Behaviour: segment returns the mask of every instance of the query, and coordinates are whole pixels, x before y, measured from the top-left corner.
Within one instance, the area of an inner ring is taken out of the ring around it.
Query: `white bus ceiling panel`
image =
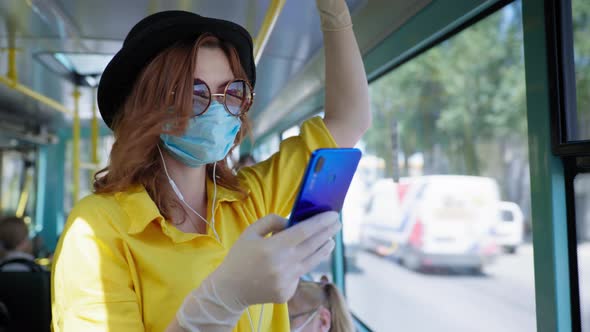
[[[131,0],[127,1],[109,0],[99,1],[81,0],[54,0],[49,2],[58,3],[69,16],[75,18],[75,22],[79,29],[84,39],[101,39],[122,41],[133,25],[146,16],[152,13],[165,10],[184,10],[194,12],[201,15],[220,18],[233,21],[244,26],[253,34],[257,31],[261,24],[270,0],[207,0],[203,1],[185,0]]]
[[[108,39],[122,41],[133,24],[149,13],[162,10],[179,9],[192,11],[205,16],[210,16],[234,21],[246,27],[255,39],[270,4],[271,0],[218,0],[196,1],[181,0],[177,1],[141,1],[137,0],[124,2],[111,0],[98,2],[70,0],[59,1],[71,17],[76,17],[76,21],[84,40]],[[287,1],[277,21],[257,69],[256,100],[252,110],[252,114],[265,107],[268,103],[293,75],[300,71],[303,67],[321,47],[322,39],[319,28],[319,17],[316,12],[314,0]],[[360,6],[363,0],[348,0],[349,6],[354,10]],[[109,25],[103,24],[108,19]]]

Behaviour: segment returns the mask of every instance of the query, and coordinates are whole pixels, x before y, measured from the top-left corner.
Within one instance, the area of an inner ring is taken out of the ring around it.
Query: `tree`
[[[518,168],[528,167],[525,79],[524,72],[521,8],[519,3],[515,3],[479,22],[399,67],[370,85],[374,124],[364,138],[368,151],[385,159],[387,174],[391,176],[393,157],[391,143],[391,124],[393,119],[397,120],[400,139],[400,149],[405,158],[419,151],[424,155],[424,174],[448,173],[492,176],[499,180],[506,193],[528,193],[525,182],[513,180],[507,175],[514,174],[514,163],[501,155],[507,151],[513,154],[512,159],[518,160]],[[528,199],[527,195],[519,195],[520,199]],[[517,186],[523,190],[508,190]]]
[[[426,172],[438,172],[431,157],[436,145],[451,159],[461,161],[452,163],[450,171],[471,174],[479,174],[481,161],[477,151],[477,142],[517,135],[524,136],[526,131],[524,76],[522,54],[522,33],[519,7],[513,4],[508,11],[504,10],[471,27],[398,68],[371,85],[371,94],[375,119],[375,125],[366,136],[367,149],[386,158],[388,171],[391,164],[391,142],[383,138],[391,136],[389,125],[394,117],[398,121],[401,140],[401,149],[406,156],[419,151],[425,154]]]

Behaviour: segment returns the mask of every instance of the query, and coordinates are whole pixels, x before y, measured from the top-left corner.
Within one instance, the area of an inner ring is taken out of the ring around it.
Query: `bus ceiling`
[[[74,85],[85,87],[96,87],[101,73],[109,59],[117,52],[132,24],[148,14],[163,10],[176,9],[192,11],[203,15],[228,19],[244,25],[254,37],[257,68],[256,100],[251,112],[255,137],[261,137],[285,121],[295,122],[300,118],[320,110],[321,100],[311,108],[295,108],[321,95],[323,79],[323,61],[322,39],[314,1],[254,0],[189,1],[185,0],[174,1],[152,0],[121,1],[109,0],[99,2],[91,1],[28,0],[24,1],[0,1],[0,125],[27,137],[33,137],[32,143],[52,141],[39,133],[57,134],[60,129],[70,130],[74,107]],[[431,2],[431,0],[408,0],[386,1],[348,0],[361,50],[366,53]],[[82,122],[91,117],[92,89],[81,89]]]

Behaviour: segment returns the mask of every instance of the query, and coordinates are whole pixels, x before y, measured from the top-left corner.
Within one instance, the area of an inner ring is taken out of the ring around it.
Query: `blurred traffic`
[[[394,260],[409,269],[419,271],[437,269],[456,269],[471,273],[482,273],[486,266],[495,262],[502,253],[514,254],[524,242],[524,215],[518,204],[502,200],[498,183],[495,179],[486,177],[455,175],[433,175],[402,178],[397,182],[390,178],[385,178],[368,171],[378,165],[378,158],[369,156],[364,159],[349,191],[343,212],[344,236],[349,262],[354,262],[356,253],[360,250],[366,250]]]

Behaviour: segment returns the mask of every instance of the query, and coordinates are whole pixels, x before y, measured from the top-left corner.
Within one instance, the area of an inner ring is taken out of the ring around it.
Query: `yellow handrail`
[[[79,197],[80,183],[80,124],[79,105],[80,93],[79,88],[75,86],[72,96],[74,99],[74,109],[72,131],[72,163],[73,189],[72,191],[73,203],[77,202]]]
[[[69,114],[71,111],[63,105],[57,101],[53,99],[34,91],[26,86],[18,83],[18,77],[16,63],[16,52],[17,50],[13,48],[8,48],[8,68],[7,75],[5,76],[0,75],[0,83],[4,84],[10,88],[19,92],[44,104],[52,108],[64,113]]]
[[[259,32],[254,41],[254,50],[255,64],[259,64],[258,63],[262,55],[262,53],[269,39],[275,24],[281,11],[285,4],[286,0],[272,0],[270,4],[266,14]]]
[[[4,84],[10,88],[19,92],[44,104],[54,109],[64,113],[69,114],[71,111],[67,108],[55,100],[38,93],[23,85],[13,81],[7,77],[3,76],[0,76],[0,83]]]

